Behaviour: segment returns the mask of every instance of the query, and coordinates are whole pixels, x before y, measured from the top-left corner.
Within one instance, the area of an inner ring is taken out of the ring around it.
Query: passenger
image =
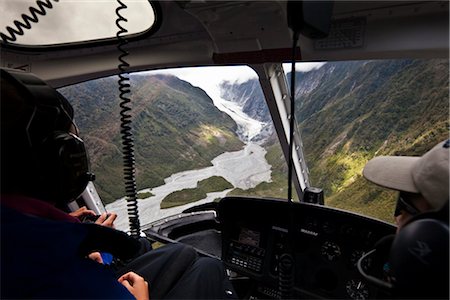
[[[420,157],[402,156],[385,156],[375,157],[367,163],[363,171],[363,176],[371,182],[383,187],[399,191],[394,216],[399,230],[415,215],[428,211],[441,209],[449,200],[449,152],[450,140],[446,140],[438,144],[429,151]]]
[[[448,223],[449,209],[449,169],[450,139],[438,144],[421,157],[397,156],[388,156],[376,157],[368,162],[363,171],[364,177],[375,184],[399,191],[394,216],[398,227],[395,235],[387,236],[379,240],[375,246],[375,254],[371,263],[375,272],[377,280],[364,276],[370,281],[388,293],[389,297],[407,299],[449,299],[449,227]]]
[[[93,213],[83,207],[70,215],[56,208],[76,198],[84,189],[90,179],[83,142],[77,136],[73,120],[73,109],[65,98],[33,75],[17,71],[1,69],[1,236],[1,298],[92,299],[139,299],[176,298],[181,299],[206,298],[234,298],[234,293],[220,261],[207,258],[199,258],[192,248],[177,244],[164,246],[136,258],[140,245],[136,240],[112,228],[116,214],[102,215],[95,224],[81,224],[77,218]],[[86,257],[99,251],[110,252],[123,260],[123,268],[117,269],[97,263],[103,261],[98,257]]]

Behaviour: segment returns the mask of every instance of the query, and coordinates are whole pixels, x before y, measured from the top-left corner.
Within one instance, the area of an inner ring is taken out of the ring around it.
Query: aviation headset
[[[16,70],[1,68],[1,77],[3,82],[8,83],[5,88],[11,88],[10,95],[19,100],[13,104],[11,99],[2,99],[2,142],[17,142],[18,147],[14,145],[2,145],[2,158],[8,164],[11,158],[3,156],[5,152],[9,155],[16,156],[12,151],[18,151],[22,157],[16,158],[30,161],[29,168],[18,172],[26,172],[28,177],[34,179],[23,184],[23,190],[31,196],[38,197],[42,200],[60,204],[64,204],[76,199],[83,191],[90,180],[95,179],[89,171],[89,162],[83,140],[69,131],[73,123],[73,110],[67,99],[35,75]],[[8,116],[8,107],[16,107],[10,111],[19,110],[18,116]],[[2,91],[2,98],[9,94]],[[14,165],[10,165],[9,170],[14,169]],[[9,117],[9,121],[3,121]],[[26,149],[18,149],[22,146]],[[24,154],[30,156],[25,158]],[[20,177],[16,176],[15,180]]]
[[[362,276],[394,298],[422,298],[430,299],[434,298],[449,299],[449,221],[448,214],[449,206],[448,202],[438,211],[423,213],[415,216],[404,225],[396,235],[388,236],[382,239],[376,244],[375,249],[369,252],[358,260],[358,269]],[[371,257],[375,260],[387,262],[384,266],[385,271],[384,278],[376,277],[368,274],[362,269],[363,261]]]

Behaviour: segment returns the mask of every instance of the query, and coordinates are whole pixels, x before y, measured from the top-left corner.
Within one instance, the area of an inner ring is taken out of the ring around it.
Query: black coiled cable
[[[59,2],[59,0],[45,0],[45,2],[41,0],[37,0],[36,4],[38,8],[34,7],[29,7],[30,15],[23,14],[21,15],[23,22],[16,20],[14,22],[15,28],[9,27],[11,26],[5,27],[9,34],[9,36],[5,34],[0,32],[0,36],[4,43],[13,42],[17,41],[17,36],[21,36],[24,35],[24,29],[30,30],[32,26],[32,23],[38,23],[39,20],[38,15],[45,16],[47,12],[46,9],[52,9],[53,5],[51,1],[55,2]]]
[[[135,175],[135,168],[134,145],[131,123],[130,105],[131,99],[127,96],[131,92],[130,87],[130,79],[128,76],[127,69],[130,65],[124,60],[129,53],[123,48],[128,44],[128,40],[122,36],[128,33],[127,29],[121,26],[120,22],[127,22],[127,19],[122,16],[120,11],[128,7],[120,0],[116,0],[119,6],[115,11],[117,16],[116,25],[119,29],[116,35],[118,42],[117,48],[121,54],[118,56],[119,63],[118,68],[120,72],[118,81],[120,94],[119,96],[121,100],[120,104],[121,110],[120,112],[122,145],[123,155],[124,176],[126,196],[128,215],[131,235],[135,237],[140,237],[140,227],[137,202],[137,195]]]

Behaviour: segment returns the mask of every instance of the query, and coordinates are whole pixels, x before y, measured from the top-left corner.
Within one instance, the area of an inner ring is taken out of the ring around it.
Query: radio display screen
[[[261,236],[260,232],[255,231],[247,228],[241,228],[241,230],[239,234],[239,238],[238,240],[240,243],[256,247],[259,247],[260,243],[260,236]]]

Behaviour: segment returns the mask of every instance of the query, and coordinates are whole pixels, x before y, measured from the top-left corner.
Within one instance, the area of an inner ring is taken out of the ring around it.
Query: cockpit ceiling
[[[367,44],[356,51],[352,51],[352,55],[374,47],[373,52],[385,49],[393,51],[399,44],[403,44],[401,36],[408,38],[408,36],[422,41],[415,44],[407,43],[411,51],[431,50],[433,46],[426,48],[423,42],[424,38],[432,44],[442,42],[433,49],[446,51],[448,47],[448,2],[444,1],[335,1],[334,4],[332,20],[338,24],[343,20],[359,18],[365,20],[364,39]],[[291,40],[292,34],[287,25],[286,1],[233,1],[229,2],[207,1],[190,1],[179,5],[202,25],[202,30],[208,33],[214,45],[214,52],[219,53],[254,51],[266,49],[279,49],[291,47]],[[303,36],[300,45],[305,55],[313,55],[315,60],[330,55],[325,52],[317,52],[312,41]],[[389,37],[385,40],[378,38],[389,32],[395,33],[394,37],[399,39],[398,44]],[[421,35],[425,32],[428,37]],[[370,42],[374,37],[374,43]],[[353,50],[344,48],[341,50]]]
[[[255,51],[265,49],[286,48],[290,47],[291,33],[287,26],[286,15],[286,3],[274,1],[270,2],[260,1],[236,1],[232,2],[211,2],[204,4],[197,2],[184,4],[184,9],[201,23],[210,36],[214,44],[215,53],[221,53]],[[241,13],[244,11],[248,12],[245,14]]]
[[[292,34],[287,25],[286,1],[212,1],[163,1],[157,2],[161,22],[157,31],[153,34],[130,42],[127,48],[129,52],[130,71],[187,66],[246,63],[280,62],[289,60]],[[301,53],[300,60],[311,61],[403,58],[407,57],[426,58],[447,58],[449,47],[449,2],[443,1],[334,1],[331,32],[328,38],[318,42],[301,35],[299,43]],[[26,49],[2,47],[2,66],[32,64],[35,73],[59,86],[106,75],[111,75],[117,72],[117,56],[116,41],[104,42],[98,44],[78,45],[74,48],[40,49]],[[67,69],[68,62],[73,67]]]

